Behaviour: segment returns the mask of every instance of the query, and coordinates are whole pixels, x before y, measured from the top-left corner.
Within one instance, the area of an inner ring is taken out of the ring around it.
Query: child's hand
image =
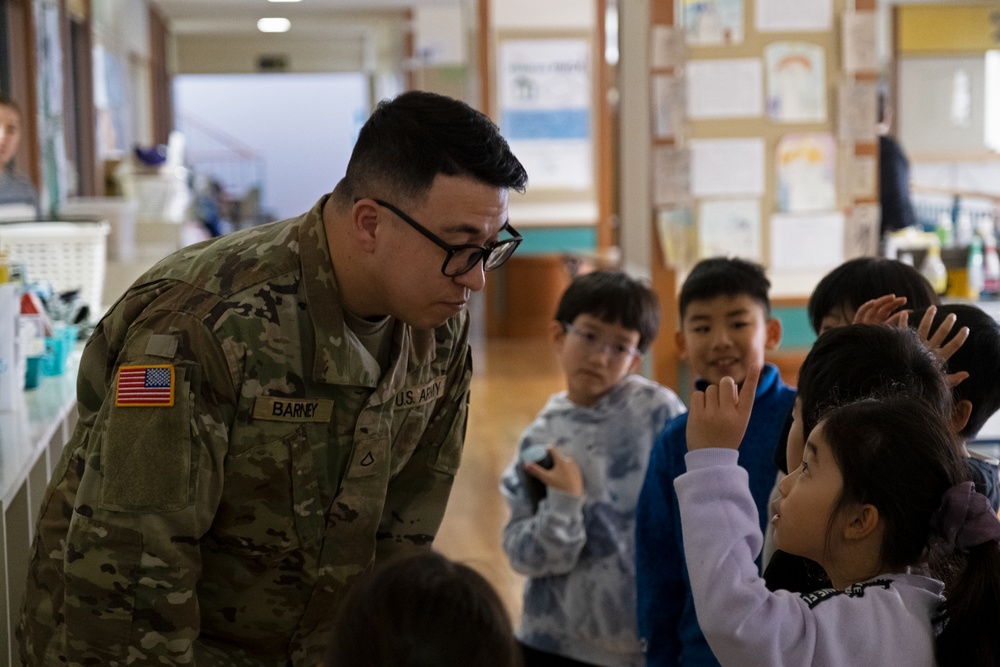
[[[858,308],[853,319],[853,323],[897,326],[902,328],[908,325],[909,310],[899,310],[907,301],[906,297],[889,294],[866,302]]]
[[[946,344],[944,341],[952,330],[957,319],[954,313],[949,314],[932,334],[931,329],[937,310],[936,306],[929,306],[919,324],[917,330],[921,340],[937,357],[942,363],[946,362],[966,341],[970,333],[968,327],[962,327]],[[957,373],[948,374],[947,379],[950,386],[956,386],[969,376],[968,372],[962,371]]]
[[[583,495],[583,487],[582,474],[578,465],[569,457],[562,454],[554,448],[550,448],[549,451],[553,458],[553,466],[549,469],[544,468],[536,463],[524,463],[524,470],[551,488],[556,489],[568,495],[579,497]]]
[[[694,391],[691,396],[686,433],[687,445],[689,451],[707,448],[719,448],[738,449],[746,430],[752,407],[761,369],[755,365],[750,368],[741,390],[737,393],[737,386],[731,377],[724,377],[718,386],[712,384],[704,391]]]

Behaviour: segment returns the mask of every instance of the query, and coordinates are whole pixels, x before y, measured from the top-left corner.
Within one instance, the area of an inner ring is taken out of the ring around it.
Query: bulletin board
[[[682,274],[700,258],[722,255],[738,256],[764,264],[771,276],[821,275],[850,257],[876,252],[878,239],[876,101],[876,25],[875,0],[678,0],[670,13],[654,6],[650,36],[650,78],[654,226],[660,262]]]

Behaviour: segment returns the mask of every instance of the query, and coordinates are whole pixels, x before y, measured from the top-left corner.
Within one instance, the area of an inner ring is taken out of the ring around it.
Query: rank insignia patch
[[[174,384],[175,374],[173,365],[153,365],[151,366],[122,366],[118,370],[116,397],[116,407],[169,407],[174,405]]]

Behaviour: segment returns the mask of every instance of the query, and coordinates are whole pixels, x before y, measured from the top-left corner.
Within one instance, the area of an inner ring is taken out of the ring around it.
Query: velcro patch
[[[173,364],[164,365],[128,366],[119,367],[117,375],[115,406],[120,407],[170,407],[174,405],[175,371]]]
[[[335,401],[328,399],[298,399],[260,396],[255,399],[252,416],[256,420],[296,422],[308,422],[321,423],[330,421]]]

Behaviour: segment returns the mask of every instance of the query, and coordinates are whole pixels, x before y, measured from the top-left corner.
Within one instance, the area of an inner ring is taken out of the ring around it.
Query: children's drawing
[[[826,122],[827,113],[825,78],[825,60],[823,47],[815,44],[796,42],[775,42],[765,48],[765,57],[767,76],[767,110],[769,118],[782,122]]]

